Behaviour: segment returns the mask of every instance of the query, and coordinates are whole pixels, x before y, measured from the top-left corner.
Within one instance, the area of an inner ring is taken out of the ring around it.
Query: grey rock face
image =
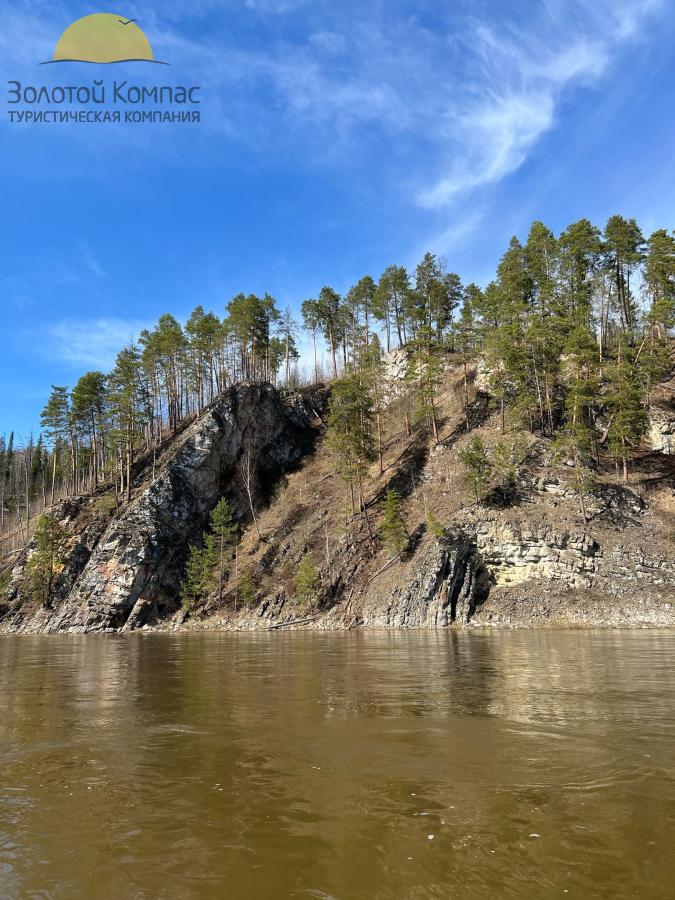
[[[675,454],[675,410],[652,406],[649,410],[647,440],[649,445],[652,450],[668,455]]]
[[[401,396],[405,393],[405,377],[408,364],[408,354],[405,348],[402,348],[391,351],[383,356],[384,365],[384,395],[387,403]]]
[[[405,584],[395,589],[385,600],[378,589],[369,591],[366,595],[361,614],[364,625],[372,627],[427,627],[448,626],[454,622],[468,623],[477,607],[484,601],[489,591],[489,575],[473,541],[461,533],[436,542],[423,554],[415,568],[415,573]]]
[[[247,384],[231,389],[211,406],[178,440],[173,456],[155,479],[113,519],[101,534],[85,530],[76,549],[76,565],[72,554],[66,568],[65,596],[53,604],[53,608],[38,610],[32,619],[22,623],[17,630],[82,632],[138,627],[175,609],[188,546],[204,528],[209,512],[228,488],[242,454],[250,450],[263,484],[294,464],[313,440],[313,422],[326,397],[322,390],[283,395],[267,384]]]

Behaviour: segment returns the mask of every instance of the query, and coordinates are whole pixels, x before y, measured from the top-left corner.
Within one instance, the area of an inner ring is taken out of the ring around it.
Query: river
[[[0,898],[24,898],[325,898],[672,898],[675,881],[675,631],[313,633],[0,637]]]

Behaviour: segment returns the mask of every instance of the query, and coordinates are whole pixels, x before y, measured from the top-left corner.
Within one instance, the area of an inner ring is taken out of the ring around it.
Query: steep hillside
[[[261,499],[283,471],[311,449],[316,437],[315,420],[327,397],[323,388],[283,396],[268,384],[233,387],[209,407],[202,416],[167,445],[160,457],[141,461],[137,467],[132,500],[118,509],[110,492],[100,492],[94,497],[62,501],[54,516],[70,535],[67,557],[54,588],[52,601],[45,606],[26,599],[25,553],[13,570],[0,626],[5,630],[78,631],[129,629],[160,620],[174,611],[190,542],[197,540],[214,504],[234,486],[236,469],[245,454],[255,462],[257,492]]]
[[[527,434],[507,434],[521,443],[516,482],[508,497],[498,490],[478,504],[464,484],[460,453],[472,436],[479,434],[489,448],[501,439],[499,417],[487,393],[477,389],[470,370],[470,433],[465,424],[463,371],[450,355],[439,400],[441,414],[439,446],[421,426],[406,432],[413,410],[400,379],[402,361],[395,353],[389,358],[388,406],[384,422],[384,472],[374,462],[365,486],[366,514],[353,513],[347,486],[335,473],[324,436],[327,393],[323,388],[281,395],[268,385],[247,385],[231,390],[169,445],[154,470],[138,471],[133,501],[116,513],[105,495],[62,503],[59,514],[72,532],[72,547],[49,609],[21,599],[24,559],[16,566],[0,630],[83,631],[141,627],[259,629],[286,627],[355,628],[571,624],[675,624],[675,557],[672,532],[674,459],[667,445],[647,447],[635,463],[629,486],[620,485],[606,461],[600,461],[597,484],[587,503],[588,524],[583,521],[569,465],[554,464],[550,441]],[[187,610],[180,610],[179,591],[189,544],[198,540],[209,513],[220,495],[228,496],[242,526],[241,540],[220,601],[215,593]],[[410,540],[402,559],[385,547],[380,534],[383,500],[391,488],[399,493]],[[321,592],[316,601],[299,600],[295,587],[299,566],[308,553],[321,576]],[[254,528],[239,462],[250,452],[255,461]],[[667,439],[669,394],[664,386],[654,417],[658,434]]]
[[[406,436],[403,422],[409,404],[392,383],[392,394],[400,393],[388,409],[384,473],[379,475],[377,462],[372,466],[366,497],[371,529],[378,535],[384,495],[393,487],[403,498],[403,510],[411,537],[410,548],[401,561],[371,537],[367,521],[351,514],[346,486],[332,472],[330,456],[324,444],[285,480],[260,520],[263,542],[251,530],[243,537],[239,571],[252,573],[256,589],[255,601],[246,610],[236,609],[236,582],[232,582],[224,608],[208,603],[187,621],[195,627],[261,628],[310,619],[302,627],[432,627],[440,625],[619,624],[675,624],[675,552],[672,531],[674,457],[645,450],[628,487],[617,484],[613,473],[600,475],[593,495],[587,500],[589,524],[583,522],[569,466],[552,464],[550,441],[527,436],[515,497],[509,502],[476,503],[463,482],[459,453],[474,434],[480,434],[489,446],[501,438],[498,418],[487,395],[470,385],[472,435],[466,433],[463,410],[463,373],[450,363],[440,400],[443,416],[440,445],[436,447],[423,429]],[[309,607],[293,598],[298,564],[308,550],[320,569],[326,595],[320,604]]]

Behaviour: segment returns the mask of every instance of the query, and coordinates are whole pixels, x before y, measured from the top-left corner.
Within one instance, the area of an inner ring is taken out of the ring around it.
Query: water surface
[[[337,898],[672,898],[675,880],[675,633],[654,631],[532,632],[508,633],[397,633],[0,637],[0,897],[5,898]]]

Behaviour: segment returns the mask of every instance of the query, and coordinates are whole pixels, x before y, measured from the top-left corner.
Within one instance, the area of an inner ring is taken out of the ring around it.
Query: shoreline
[[[87,635],[104,634],[126,635],[131,634],[265,634],[297,632],[326,633],[368,632],[377,633],[412,632],[486,633],[492,631],[568,631],[649,629],[660,630],[675,628],[675,598],[645,598],[630,603],[577,591],[550,597],[536,596],[524,597],[522,588],[515,596],[489,598],[469,622],[402,622],[387,624],[379,622],[358,622],[346,623],[340,619],[340,611],[331,610],[312,621],[299,621],[290,613],[286,620],[279,617],[268,618],[253,611],[231,619],[219,616],[189,621],[168,620],[133,628],[89,628],[78,626],[72,629],[37,628],[30,619],[26,623],[0,624],[0,635],[17,634],[46,635],[73,634]]]

